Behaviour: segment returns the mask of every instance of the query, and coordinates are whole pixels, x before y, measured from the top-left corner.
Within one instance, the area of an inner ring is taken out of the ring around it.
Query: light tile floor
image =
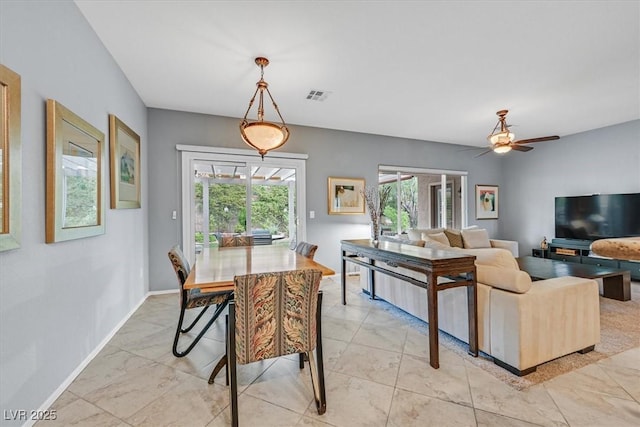
[[[239,404],[240,424],[246,426],[550,426],[640,426],[640,342],[638,347],[519,392],[445,347],[440,349],[441,367],[437,371],[429,366],[427,328],[418,322],[405,322],[390,305],[380,301],[371,301],[359,290],[356,278],[349,279],[348,306],[340,305],[339,276],[323,279],[323,342],[328,409],[322,417],[316,414],[308,367],[300,372],[296,356],[269,360],[239,367]],[[223,371],[212,386],[206,381],[215,363],[224,353],[224,319],[220,319],[187,357],[175,358],[170,351],[178,315],[178,294],[150,296],[109,343],[51,407],[57,411],[57,421],[43,422],[37,425],[126,426],[229,426],[229,398]]]

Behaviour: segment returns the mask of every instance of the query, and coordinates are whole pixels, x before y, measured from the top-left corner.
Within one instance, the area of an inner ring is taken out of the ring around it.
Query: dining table
[[[184,284],[184,289],[193,289],[198,288],[202,292],[232,292],[234,287],[234,277],[240,275],[306,269],[317,269],[321,271],[323,276],[335,275],[335,271],[282,245],[266,245],[264,246],[246,246],[203,249],[197,256],[194,264]]]
[[[198,289],[202,292],[233,292],[235,276],[241,275],[307,269],[316,269],[322,272],[323,277],[333,275],[335,271],[321,264],[294,251],[283,245],[266,245],[264,246],[250,246],[205,248],[197,255],[195,262],[184,284],[185,289]],[[218,362],[209,379],[211,385],[215,377],[226,363],[226,354]]]

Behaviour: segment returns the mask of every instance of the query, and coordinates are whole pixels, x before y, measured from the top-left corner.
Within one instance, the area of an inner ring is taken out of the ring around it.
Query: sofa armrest
[[[496,248],[507,249],[512,253],[515,258],[519,257],[518,242],[508,240],[490,239],[491,247]]]
[[[533,282],[530,290],[524,295],[493,288],[490,295],[490,328],[491,356],[522,371],[573,352],[581,350],[598,343],[600,339],[600,307],[598,285],[594,280],[566,276]]]

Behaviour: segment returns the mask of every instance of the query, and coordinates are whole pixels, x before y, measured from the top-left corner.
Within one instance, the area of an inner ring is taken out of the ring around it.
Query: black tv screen
[[[640,236],[640,193],[616,194],[583,196],[565,197],[555,197],[555,234],[557,238],[565,238],[585,240],[595,240],[606,238]]]

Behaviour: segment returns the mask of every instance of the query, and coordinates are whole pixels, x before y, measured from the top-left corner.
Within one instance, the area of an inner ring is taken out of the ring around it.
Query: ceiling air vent
[[[332,93],[328,91],[318,90],[310,90],[308,95],[306,97],[307,100],[318,101],[322,102],[323,101]]]

